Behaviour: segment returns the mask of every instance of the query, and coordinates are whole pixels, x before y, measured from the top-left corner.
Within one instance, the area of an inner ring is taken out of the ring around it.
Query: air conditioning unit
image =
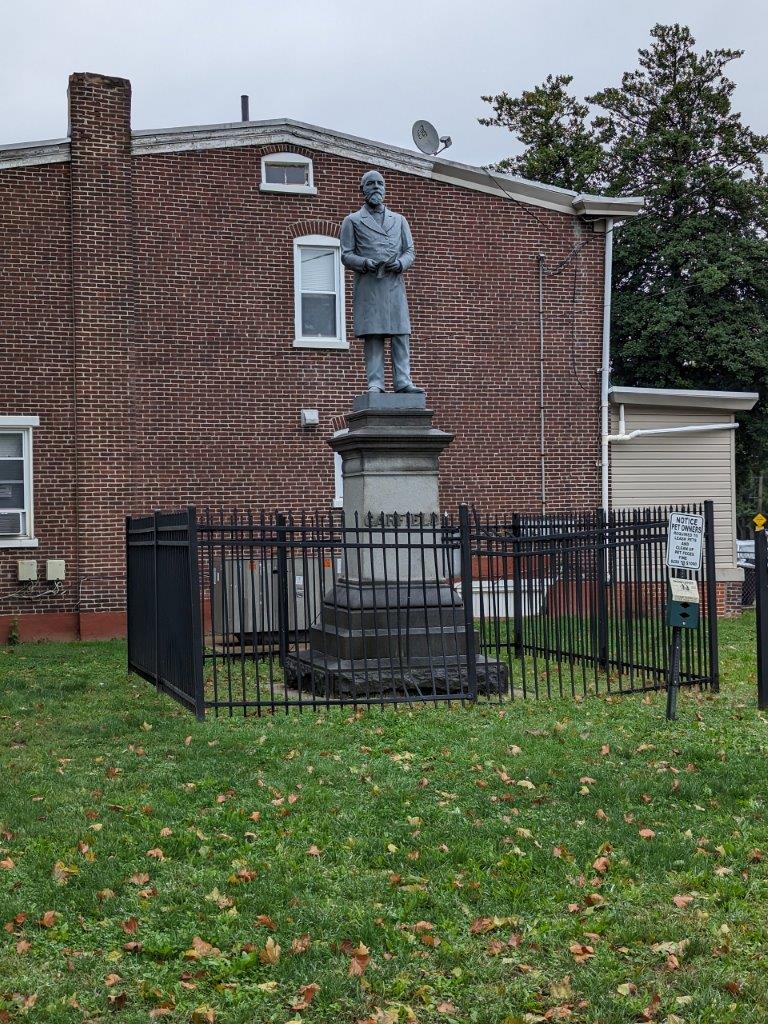
[[[240,635],[265,634],[276,634],[278,629],[278,606],[277,559],[269,556],[258,560],[224,558],[213,566],[213,621],[216,633]],[[319,617],[323,594],[333,586],[334,574],[330,557],[319,558],[312,553],[304,557],[288,558],[287,587],[288,629],[292,632],[304,632]]]
[[[18,536],[23,532],[22,525],[22,512],[0,512],[0,536]]]

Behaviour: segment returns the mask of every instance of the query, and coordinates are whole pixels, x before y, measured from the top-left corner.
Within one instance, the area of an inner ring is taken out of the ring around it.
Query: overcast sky
[[[768,133],[768,6],[765,0],[655,0],[628,4],[618,0],[486,0],[482,3],[459,0],[217,0],[0,0],[0,144],[65,137],[67,131],[66,86],[71,71],[90,71],[129,78],[133,86],[133,129],[219,123],[240,120],[240,93],[250,94],[251,119],[287,117],[401,146],[412,147],[410,128],[415,118],[427,118],[454,140],[450,158],[473,164],[488,164],[516,149],[506,130],[479,126],[476,119],[489,111],[479,96],[505,90],[513,94],[540,82],[548,73],[571,73],[579,96],[618,82],[622,72],[634,66],[638,48],[647,44],[649,28],[658,21],[689,24],[700,47],[743,47],[747,54],[730,68],[737,85],[735,104],[753,129]]]

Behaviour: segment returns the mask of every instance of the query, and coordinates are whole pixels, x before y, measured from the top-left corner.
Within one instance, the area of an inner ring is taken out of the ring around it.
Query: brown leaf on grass
[[[15,863],[10,857],[0,860],[0,869],[8,871],[15,868]]]
[[[654,993],[651,1002],[638,1016],[638,1020],[644,1023],[646,1022],[651,1022],[656,1018],[661,1002],[661,1000],[658,994]]]
[[[22,939],[17,942],[15,947],[17,954],[21,955],[28,951],[31,947],[31,942],[25,939]]]
[[[164,1017],[172,1015],[174,1011],[172,1007],[168,1006],[160,1006],[150,1010],[148,1015],[151,1020],[155,1020]]]
[[[131,953],[140,953],[143,948],[143,943],[135,941],[131,941],[126,943],[122,947],[124,951]]]
[[[600,754],[603,756],[610,754],[611,749],[609,744],[603,744],[600,750]]]
[[[128,880],[131,883],[137,885],[145,885],[150,879],[150,875],[146,873],[140,872],[142,873],[136,873],[130,876]]]
[[[242,882],[251,882],[257,877],[257,873],[254,869],[242,868],[228,878],[228,882],[235,884]]]
[[[505,943],[497,939],[493,939],[489,944],[487,948],[488,955],[495,956],[505,951],[506,948]]]
[[[667,957],[665,966],[668,970],[673,971],[679,969],[680,965],[679,960],[675,954],[670,953]]]
[[[259,821],[261,817],[261,811],[254,811],[249,815],[249,819],[255,822]]]
[[[450,1001],[445,1000],[437,1004],[436,1009],[439,1014],[455,1014],[457,1010],[456,1006]]]
[[[301,954],[307,951],[311,944],[311,938],[309,934],[306,934],[292,940],[290,948],[290,952],[294,954]]]
[[[307,855],[317,857],[321,856],[321,850],[313,843],[306,851]]]
[[[184,958],[188,960],[196,960],[206,956],[217,956],[221,955],[221,950],[197,936],[193,936],[191,948],[185,952]]]
[[[311,983],[300,986],[298,994],[290,1004],[290,1008],[295,1011],[299,1011],[307,1009],[311,1003],[320,986],[315,983]]]
[[[216,1018],[216,1012],[213,1008],[206,1006],[202,1006],[195,1009],[191,1016],[191,1024],[215,1024]]]
[[[600,856],[594,862],[592,866],[595,871],[602,874],[606,873],[611,865],[608,857]]]
[[[618,985],[616,991],[619,995],[626,996],[634,996],[637,992],[637,985],[632,982],[629,982]]]
[[[469,930],[470,934],[484,934],[491,931],[497,926],[494,922],[494,918],[486,917],[480,917],[473,920],[470,925]]]
[[[756,863],[760,862],[765,858],[761,850],[757,848],[755,848],[749,851],[748,858],[747,858],[750,863]]]
[[[569,950],[576,961],[577,962],[584,962],[594,956],[594,950],[592,946],[579,943],[574,943],[569,946]]]
[[[359,977],[363,975],[370,961],[370,951],[363,943],[359,943],[352,951],[352,955],[349,962],[348,973],[350,977]]]
[[[115,898],[116,894],[113,890],[107,888],[97,891],[97,897],[100,901],[104,901]]]
[[[580,904],[573,902],[568,904],[568,909],[567,907],[569,913],[577,913],[580,909]]]
[[[652,829],[648,828],[643,828],[639,830],[638,835],[645,840],[649,840],[654,838],[656,834]]]
[[[595,818],[598,820],[605,821],[609,820],[609,816],[607,814],[602,808],[598,808],[595,813]]]
[[[120,923],[120,928],[127,934],[134,934],[138,929],[138,919],[132,916],[128,919]]]
[[[56,861],[53,867],[52,872],[53,877],[57,884],[62,886],[67,884],[70,877],[79,873],[79,867],[72,865],[67,865],[61,861]]]
[[[694,897],[692,895],[681,894],[673,896],[672,900],[673,904],[677,907],[683,909],[687,907],[690,903],[694,901]]]
[[[441,943],[441,939],[437,936],[428,932],[419,935],[419,941],[424,945],[433,948],[437,948]]]
[[[171,836],[173,833],[171,828],[166,826],[160,830],[160,836],[165,838]]]
[[[259,952],[259,959],[262,964],[267,965],[272,965],[277,964],[280,958],[281,948],[270,935],[267,939],[265,945]]]
[[[124,991],[119,993],[109,994],[107,998],[107,1002],[109,1009],[119,1011],[123,1009],[128,1001],[128,994]]]
[[[104,983],[106,987],[113,987],[118,984],[123,980],[119,974],[115,973],[110,973],[106,978]]]
[[[156,887],[152,885],[152,887],[140,889],[137,894],[140,898],[145,899],[152,897],[157,895],[158,891]]]
[[[56,923],[60,916],[57,912],[49,910],[43,913],[38,923],[43,927],[48,928],[53,927]]]
[[[188,747],[189,746],[191,745],[193,739],[192,735],[189,735],[185,737],[184,741],[184,745]]]
[[[272,931],[277,930],[277,924],[268,915],[263,914],[256,916],[256,922],[259,926],[263,926]]]
[[[160,861],[164,861],[166,859],[164,854],[161,848],[157,847],[147,851],[147,856],[154,858]]]

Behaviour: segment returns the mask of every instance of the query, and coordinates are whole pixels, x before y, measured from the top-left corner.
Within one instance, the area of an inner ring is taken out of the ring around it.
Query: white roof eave
[[[718,409],[732,411],[747,411],[753,408],[760,396],[758,392],[738,392],[686,389],[641,388],[635,387],[612,386],[609,390],[609,398],[612,405],[648,406],[665,406]]]

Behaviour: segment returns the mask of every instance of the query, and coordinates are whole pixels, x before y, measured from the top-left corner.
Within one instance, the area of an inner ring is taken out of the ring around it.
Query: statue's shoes
[[[384,393],[384,389],[376,386],[372,386],[367,389],[368,394],[379,394]]]
[[[405,387],[397,389],[397,394],[425,394],[424,389],[420,388],[415,385],[411,383]]]

